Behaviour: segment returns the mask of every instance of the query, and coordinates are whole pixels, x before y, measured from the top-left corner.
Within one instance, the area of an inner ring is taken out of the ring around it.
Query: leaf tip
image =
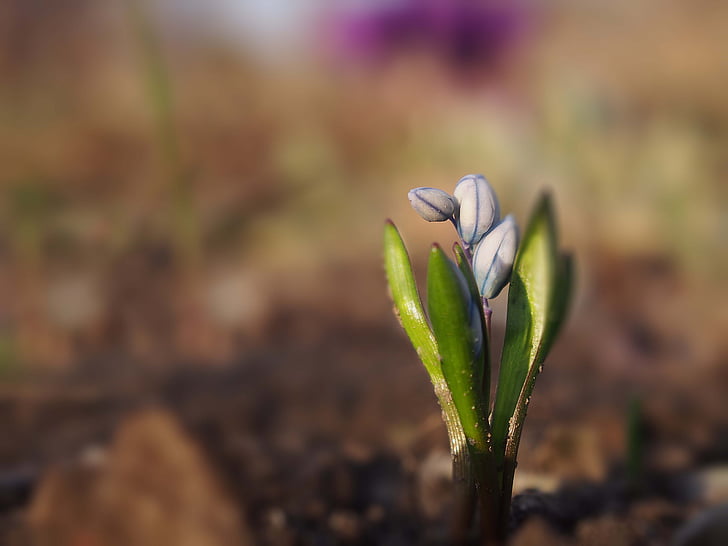
[[[552,215],[553,213],[553,196],[552,191],[548,189],[545,189],[541,191],[537,204],[536,209],[539,213],[543,214]]]
[[[439,243],[432,243],[430,253],[430,261],[434,260],[439,261],[446,257],[446,255]]]
[[[386,245],[390,241],[395,240],[399,238],[399,233],[397,227],[391,219],[386,219],[384,226],[384,235]]]

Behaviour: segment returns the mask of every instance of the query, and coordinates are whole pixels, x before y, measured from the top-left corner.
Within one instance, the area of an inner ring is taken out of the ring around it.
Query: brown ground
[[[449,227],[424,225],[408,207],[405,192],[414,185],[449,187],[465,172],[484,171],[498,191],[502,207],[522,221],[542,188],[553,190],[563,239],[576,256],[578,288],[572,316],[538,380],[521,444],[512,522],[514,545],[664,545],[693,517],[723,518],[728,496],[728,339],[726,231],[728,116],[724,95],[726,7],[715,1],[535,2],[527,35],[504,53],[499,70],[475,66],[465,73],[421,52],[399,54],[377,69],[329,66],[323,58],[272,66],[212,35],[180,32],[168,14],[173,1],[144,2],[137,17],[122,3],[75,0],[57,4],[7,0],[0,3],[0,544],[11,546],[178,546],[378,544],[447,544],[451,506],[446,433],[425,374],[390,311],[380,261],[381,225],[390,216],[401,229],[421,278],[428,243],[453,241]],[[629,480],[628,409],[633,399],[642,403],[638,473]],[[495,301],[495,340],[502,337],[503,303]]]
[[[122,361],[88,362],[84,370],[39,383],[6,385],[2,393],[2,536],[6,544],[120,545],[125,544],[446,544],[449,507],[447,440],[426,377],[393,319],[351,321],[331,310],[285,309],[274,315],[263,342],[226,366],[207,368],[191,363],[179,369],[132,370]],[[667,338],[639,312],[629,321],[609,319],[602,301],[568,327],[538,383],[521,450],[518,489],[535,487],[551,494],[528,494],[514,502],[514,524],[521,527],[514,544],[541,544],[546,528],[556,544],[663,544],[695,512],[726,497],[718,487],[710,500],[698,489],[699,472],[726,460],[725,367],[674,358],[676,340]],[[629,398],[640,395],[643,403],[645,467],[636,489],[626,479],[624,429]],[[669,271],[649,272],[639,263],[611,264],[614,274],[622,267],[623,287],[646,275],[670,276]],[[619,315],[621,294],[614,290],[610,311]],[[686,340],[682,355],[689,359],[691,342]],[[620,350],[621,365],[612,365],[614,352]]]

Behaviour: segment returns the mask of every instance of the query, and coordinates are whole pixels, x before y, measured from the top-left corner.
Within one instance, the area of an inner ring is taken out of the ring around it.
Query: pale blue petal
[[[509,281],[518,245],[518,228],[512,215],[509,215],[488,233],[477,246],[473,259],[473,267],[475,279],[482,296],[490,300],[498,295]]]
[[[467,175],[460,179],[453,192],[459,208],[457,217],[458,232],[464,244],[472,246],[479,242],[486,233],[498,222],[500,213],[498,200],[494,190],[482,175]]]
[[[412,208],[424,219],[429,222],[439,222],[448,220],[452,218],[456,209],[456,202],[454,198],[444,191],[439,189],[426,187],[421,187],[410,190],[408,195]]]

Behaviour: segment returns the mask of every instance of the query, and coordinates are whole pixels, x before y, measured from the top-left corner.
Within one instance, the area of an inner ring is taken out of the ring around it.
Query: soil
[[[340,311],[298,307],[277,310],[260,342],[223,366],[190,361],[154,368],[139,368],[119,357],[92,355],[70,370],[36,380],[5,381],[0,396],[0,543],[10,545],[69,545],[388,544],[449,544],[448,519],[452,509],[446,435],[428,381],[403,333],[389,316],[343,320]],[[666,544],[691,518],[728,499],[719,481],[705,482],[702,471],[722,472],[728,453],[724,404],[726,374],[719,358],[686,374],[685,363],[665,357],[665,337],[649,322],[637,316],[628,321],[608,321],[609,314],[621,308],[614,297],[611,306],[573,322],[557,345],[536,388],[523,439],[511,520],[512,544]],[[638,394],[643,403],[639,474],[627,478],[625,433],[629,401]]]

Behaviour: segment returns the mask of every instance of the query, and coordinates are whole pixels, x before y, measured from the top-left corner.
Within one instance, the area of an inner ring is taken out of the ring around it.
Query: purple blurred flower
[[[333,53],[347,60],[360,61],[380,61],[389,59],[402,51],[413,49],[426,49],[438,54],[452,64],[463,67],[475,65],[488,65],[499,59],[505,51],[519,39],[526,24],[528,12],[521,2],[500,0],[481,1],[473,0],[406,0],[388,5],[364,10],[339,12],[332,20],[329,47],[334,49]]]

